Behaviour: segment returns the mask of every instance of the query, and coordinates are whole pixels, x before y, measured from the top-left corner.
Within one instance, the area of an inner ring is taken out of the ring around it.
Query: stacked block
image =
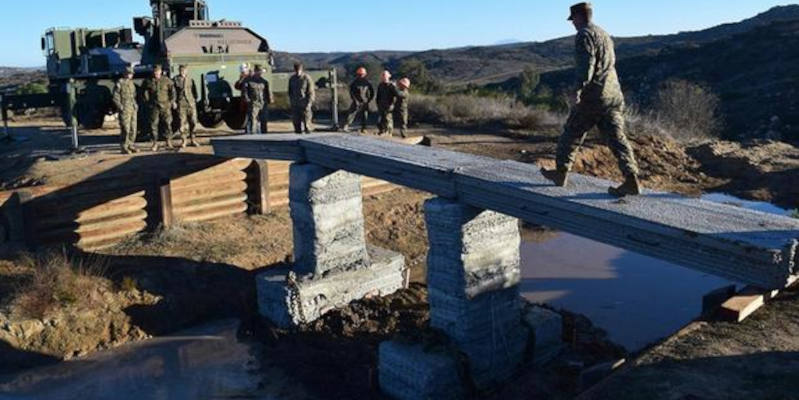
[[[259,312],[278,326],[288,328],[314,321],[331,310],[345,306],[351,302],[369,296],[383,296],[393,293],[406,285],[406,269],[403,255],[386,250],[367,246],[365,239],[360,176],[342,171],[335,171],[309,164],[293,164],[290,169],[290,203],[294,237],[294,266],[270,270],[258,275],[256,279]]]

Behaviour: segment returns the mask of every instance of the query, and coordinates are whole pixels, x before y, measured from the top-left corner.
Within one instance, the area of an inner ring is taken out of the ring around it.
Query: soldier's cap
[[[184,64],[180,64],[182,65],[179,65],[179,70],[182,70],[187,68],[188,67]]]
[[[592,4],[589,2],[582,2],[574,5],[570,7],[570,15],[567,20],[573,20],[576,15],[581,15],[590,18],[593,13]]]
[[[411,85],[411,82],[409,78],[406,77],[401,79],[397,82],[399,86],[405,89],[409,89]]]
[[[158,64],[153,67],[153,71],[162,71],[163,69],[163,67],[159,64]]]
[[[255,69],[256,72],[264,72],[264,69],[262,65],[258,64],[256,64],[254,69]]]
[[[135,73],[134,68],[132,66],[128,65],[127,67],[126,65],[125,71],[124,71],[126,75],[128,74],[132,74],[131,75]]]

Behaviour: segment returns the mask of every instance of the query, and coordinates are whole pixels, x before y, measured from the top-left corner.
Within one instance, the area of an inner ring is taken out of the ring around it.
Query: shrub
[[[42,82],[29,82],[17,88],[16,93],[21,95],[30,94],[43,94],[48,93],[48,89],[46,84]]]
[[[721,128],[721,123],[718,116],[719,98],[708,89],[697,84],[682,80],[670,80],[663,83],[655,95],[653,101],[652,116],[658,124],[670,132],[676,139],[703,139],[717,136]]]
[[[409,104],[412,121],[443,125],[454,127],[500,127],[513,129],[536,130],[549,130],[560,125],[563,121],[559,116],[539,108],[528,107],[509,97],[479,97],[460,94],[443,96],[419,95],[412,96]]]
[[[57,308],[75,305],[92,305],[92,295],[99,286],[111,284],[104,277],[106,269],[105,262],[98,258],[92,258],[82,259],[68,256],[65,252],[50,252],[39,255],[23,255],[16,263],[30,271],[29,278],[16,289],[12,302],[19,313],[26,317],[41,319],[51,311]]]

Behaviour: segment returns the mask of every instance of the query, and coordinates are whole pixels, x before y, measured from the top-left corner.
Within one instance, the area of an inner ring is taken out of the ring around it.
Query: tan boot
[[[193,136],[192,138],[191,136],[190,141],[190,146],[195,147],[200,147],[200,145]]]
[[[608,189],[609,194],[615,197],[635,196],[641,194],[641,188],[640,183],[636,175],[628,175],[625,180],[623,184],[615,188],[612,187]]]
[[[187,146],[187,140],[185,138],[181,138],[180,147],[181,149],[185,149]]]
[[[567,186],[568,182],[568,172],[563,170],[555,169],[550,170],[543,168],[541,170],[542,175],[547,179],[553,182],[555,186],[563,187]]]
[[[157,142],[154,142],[151,147],[151,151],[153,152],[157,152],[159,148],[159,146]]]

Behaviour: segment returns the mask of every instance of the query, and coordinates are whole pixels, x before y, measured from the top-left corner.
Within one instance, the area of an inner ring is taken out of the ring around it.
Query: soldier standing
[[[610,36],[603,30],[592,22],[593,12],[591,3],[580,3],[571,7],[570,19],[577,30],[576,41],[576,84],[574,90],[574,104],[558,143],[556,158],[557,166],[555,170],[542,170],[543,175],[559,186],[566,186],[568,174],[573,166],[576,154],[587,133],[592,127],[597,126],[601,134],[607,138],[609,147],[616,157],[620,168],[626,179],[620,187],[609,188],[609,193],[618,197],[640,194],[641,190],[638,178],[638,169],[633,150],[625,134],[624,128],[625,124],[623,113],[625,104],[615,66],[615,55],[614,44]]]
[[[369,105],[375,96],[374,86],[365,78],[368,74],[367,70],[363,67],[359,67],[356,71],[356,79],[350,84],[350,94],[352,102],[350,107],[345,125],[342,130],[348,132],[350,127],[357,117],[360,117],[362,125],[361,134],[366,132]]]
[[[378,85],[376,97],[376,101],[378,109],[378,134],[382,135],[386,134],[390,136],[393,134],[394,123],[393,122],[393,114],[398,95],[398,91],[397,87],[391,80],[391,73],[388,71],[384,71],[381,76],[381,83]]]
[[[312,123],[313,113],[312,109],[315,98],[315,90],[313,80],[308,74],[304,73],[304,68],[302,63],[297,62],[294,65],[295,74],[289,79],[289,95],[292,112],[292,117],[295,133],[302,133],[304,123],[304,133],[311,133],[313,127]]]
[[[181,137],[181,148],[186,148],[188,135],[190,138],[191,147],[199,147],[195,137],[195,131],[198,121],[195,96],[196,90],[193,80],[187,77],[187,69],[185,65],[179,66],[179,75],[174,79],[174,83],[177,100],[179,122]]]
[[[409,119],[409,103],[410,95],[409,90],[412,82],[406,77],[401,79],[397,83],[397,90],[394,114],[394,118],[398,124],[401,137],[406,138],[407,136],[408,123]]]
[[[150,126],[153,140],[152,145],[152,151],[158,151],[158,141],[159,135],[165,138],[167,148],[173,148],[171,141],[172,133],[172,111],[176,106],[176,99],[173,82],[170,79],[162,75],[162,67],[157,64],[154,68],[152,77],[144,82],[143,87],[143,96],[148,108]],[[163,125],[165,131],[160,130]]]
[[[129,154],[138,152],[134,145],[136,140],[138,116],[137,89],[133,79],[134,75],[134,71],[132,67],[128,65],[122,78],[116,83],[113,93],[113,102],[118,112],[118,117],[121,134],[121,149],[124,154]]]
[[[268,133],[268,105],[272,103],[273,99],[272,93],[269,82],[263,78],[264,69],[261,65],[256,65],[254,75],[247,79],[243,86],[248,105],[247,120],[245,128],[245,133],[249,134],[264,133]]]

